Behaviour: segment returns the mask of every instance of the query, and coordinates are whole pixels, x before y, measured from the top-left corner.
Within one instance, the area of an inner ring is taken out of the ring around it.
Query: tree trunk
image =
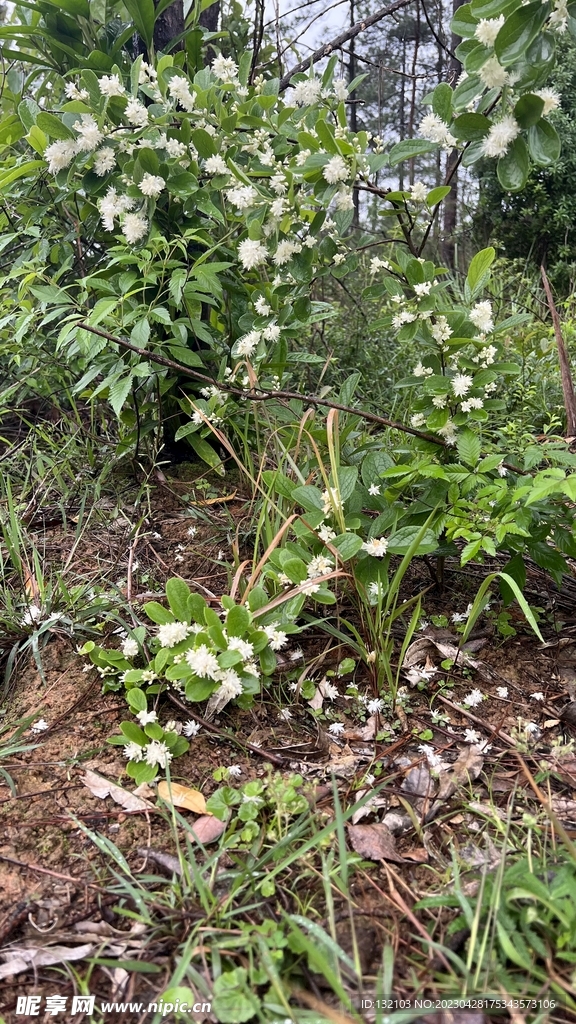
[[[446,162],[446,180],[452,175],[450,182],[451,191],[444,201],[443,236],[442,243],[442,260],[449,269],[455,269],[456,256],[455,241],[457,226],[458,186],[458,176],[457,163],[459,154],[457,150],[452,150],[448,155]],[[450,46],[452,51],[448,67],[448,80],[453,88],[462,70],[462,64],[455,55],[456,48],[461,40],[459,36],[452,33]],[[453,0],[453,15],[457,12],[464,0]]]
[[[184,11],[183,0],[174,0],[174,2],[161,13],[155,22],[154,31],[154,46],[156,51],[163,51],[173,40],[184,32]],[[182,50],[184,47],[184,41],[180,40],[171,50]]]

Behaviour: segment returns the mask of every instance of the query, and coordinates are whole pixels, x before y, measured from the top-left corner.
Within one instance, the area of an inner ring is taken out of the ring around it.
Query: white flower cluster
[[[421,120],[418,131],[422,137],[441,146],[444,150],[449,151],[457,145],[457,140],[450,132],[447,124],[435,113],[429,113]]]

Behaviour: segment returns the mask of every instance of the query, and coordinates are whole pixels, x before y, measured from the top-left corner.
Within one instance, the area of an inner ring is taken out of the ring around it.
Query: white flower
[[[382,269],[390,269],[390,265],[388,261],[375,256],[371,259],[370,264],[370,272],[375,273]]]
[[[318,530],[318,536],[321,541],[325,544],[327,544],[333,540],[336,536],[336,532],[326,525],[324,523]]]
[[[246,239],[240,243],[238,250],[238,255],[241,263],[245,270],[250,270],[266,262],[269,256],[267,248],[256,240]]]
[[[247,661],[243,666],[243,672],[248,675],[255,676],[253,677],[259,678],[261,673],[259,667],[255,661]]]
[[[218,154],[205,159],[204,170],[207,174],[213,175],[230,173],[223,157]]]
[[[560,107],[561,98],[560,94],[555,90],[551,88],[545,88],[538,90],[534,90],[534,94],[544,101],[544,107],[542,112],[542,116],[546,117],[550,112]]]
[[[437,433],[444,437],[448,445],[455,445],[457,438],[457,432],[455,424],[449,419],[445,425],[437,430]]]
[[[367,710],[370,715],[380,713],[383,709],[385,705],[382,699],[378,698],[367,701],[366,706]]]
[[[166,140],[164,147],[169,156],[175,159],[182,158],[187,152],[187,146],[182,142],[174,138],[171,138]]]
[[[323,168],[323,178],[330,184],[335,184],[341,181],[346,181],[350,176],[350,170],[344,158],[339,155],[334,155]]]
[[[486,47],[493,47],[496,37],[504,23],[505,19],[504,15],[500,15],[498,18],[486,19],[481,19],[475,29],[474,35],[476,39]]]
[[[403,310],[396,314],[395,314],[392,320],[392,325],[394,329],[399,330],[405,324],[413,322],[416,320],[416,314],[412,313],[407,310]]]
[[[228,649],[237,651],[241,654],[243,661],[251,659],[254,654],[253,644],[236,636],[230,636],[228,639]]]
[[[113,231],[115,218],[130,210],[134,204],[133,200],[126,196],[117,194],[115,188],[111,187],[103,198],[98,201],[98,208],[101,216],[103,227],[108,231]]]
[[[112,170],[115,166],[116,162],[114,150],[109,147],[104,147],[95,154],[93,166],[94,171],[97,176],[102,176]]]
[[[449,765],[441,759],[441,758],[430,745],[422,744],[417,747],[418,751],[424,754],[433,774],[436,774],[447,769]]]
[[[186,662],[195,674],[200,677],[218,680],[221,672],[216,656],[205,644],[201,644],[198,648],[187,651],[185,658]]]
[[[135,243],[147,234],[149,225],[147,218],[141,213],[127,213],[123,216],[122,223],[122,231],[128,243],[131,244]]]
[[[530,699],[536,700],[539,701],[543,701],[544,699],[544,693],[540,691],[539,692],[535,692],[531,694],[530,695]]]
[[[331,572],[333,567],[333,560],[326,556],[320,554],[311,559],[307,566],[307,577],[312,578],[325,575]]]
[[[99,81],[99,88],[102,95],[108,97],[119,96],[123,96],[126,92],[125,88],[118,75],[115,74],[110,76],[103,76]]]
[[[44,157],[48,162],[48,167],[49,173],[55,175],[60,171],[69,167],[77,152],[77,141],[68,139],[56,141],[46,148],[44,153]]]
[[[461,410],[464,412],[468,412],[474,409],[482,409],[484,405],[484,400],[478,397],[473,397],[461,403]]]
[[[416,283],[414,286],[414,291],[417,297],[422,297],[429,294],[431,290],[432,286],[432,282],[425,282],[421,283]]]
[[[324,491],[322,495],[323,507],[323,511],[325,515],[329,515],[342,509],[342,502],[334,489],[330,488]]]
[[[527,722],[524,727],[524,731],[529,734],[539,734],[540,730],[539,726],[533,722]]]
[[[239,777],[242,773],[242,768],[238,765],[230,765],[226,770],[229,776],[234,777]]]
[[[432,397],[432,403],[435,408],[442,409],[446,407],[447,401],[447,397],[444,395],[437,395]]]
[[[488,134],[484,139],[482,143],[482,152],[485,156],[497,158],[505,155],[510,145],[520,133],[520,127],[513,115],[509,114],[503,117],[502,120],[492,125]]]
[[[481,738],[479,734],[475,730],[471,729],[466,729],[464,736],[464,742],[471,744],[477,744]]]
[[[193,720],[189,720],[189,721],[185,723],[182,730],[182,734],[189,738],[196,736],[201,730],[200,724]]]
[[[281,171],[278,171],[271,176],[269,184],[272,190],[278,195],[283,195],[287,190],[288,184],[284,175]]]
[[[270,647],[274,651],[279,650],[286,645],[288,641],[288,637],[285,632],[278,629],[278,623],[273,623],[263,627],[263,630],[268,638]]]
[[[380,558],[385,555],[388,547],[388,541],[384,538],[372,538],[372,539],[362,544],[362,550],[364,550],[370,555]]]
[[[426,185],[420,182],[416,182],[410,186],[410,198],[416,202],[424,202],[426,199],[429,191]]]
[[[124,115],[131,125],[138,127],[142,127],[148,124],[148,109],[136,97],[130,97],[125,110]]]
[[[38,605],[30,604],[21,620],[21,625],[31,625],[42,618],[42,609]]]
[[[568,15],[567,0],[555,0],[554,10],[552,12],[549,19],[549,27],[557,31],[558,34],[562,34],[566,31],[568,22]]]
[[[258,199],[259,195],[256,189],[252,186],[239,186],[228,190],[225,197],[240,211],[250,209]]]
[[[134,742],[129,742],[124,747],[124,755],[129,761],[140,762],[143,760],[145,753],[145,748]]]
[[[293,717],[291,711],[286,708],[279,711],[278,716],[281,720],[288,721]]]
[[[354,209],[354,198],[352,189],[341,186],[339,189],[334,198],[334,202],[336,210],[343,211]]]
[[[65,95],[71,100],[84,101],[89,99],[89,92],[85,89],[79,89],[74,82],[68,82],[65,87]]]
[[[164,188],[166,183],[163,177],[145,172],[138,186],[140,190],[145,196],[155,198],[159,195]]]
[[[435,668],[427,669],[423,666],[415,665],[406,673],[406,678],[412,685],[416,685],[422,681],[428,681],[433,678],[437,671]]]
[[[497,468],[498,473],[500,477],[506,477],[508,473],[508,471],[506,467],[505,467],[502,462]]]
[[[420,361],[413,370],[412,374],[417,377],[424,377],[433,375],[434,371],[431,367],[425,367]]]
[[[161,768],[165,768],[172,760],[173,756],[166,744],[152,739],[146,748],[145,755],[146,763],[152,766],[158,764]]]
[[[496,688],[497,693],[500,698],[505,699],[508,697],[508,687],[504,686],[501,686]]]
[[[483,696],[482,692],[478,689],[474,689],[463,699],[463,703],[469,707],[473,707],[479,705],[483,700]]]
[[[428,140],[440,145],[443,149],[448,150],[452,149],[457,144],[456,140],[450,132],[448,126],[439,116],[434,113],[429,113],[421,120],[418,131],[421,135]]]
[[[344,732],[345,728],[344,724],[340,722],[334,722],[329,725],[328,730],[333,736],[339,736]]]
[[[368,492],[370,496],[376,496],[380,495],[381,485],[373,484],[371,484],[368,489]]]
[[[249,358],[252,356],[260,341],[261,336],[261,332],[257,330],[253,330],[238,340],[234,347],[237,355]]]
[[[167,623],[159,626],[157,636],[160,646],[164,648],[171,648],[183,640],[188,636],[188,626],[185,622],[175,621],[177,622]]]
[[[136,656],[139,652],[139,647],[137,641],[131,637],[127,637],[124,642],[122,648],[122,652],[126,658],[130,658]]]
[[[73,128],[78,132],[79,136],[76,142],[78,150],[90,152],[95,150],[104,137],[100,130],[94,117],[90,114],[82,114],[81,119],[73,124]]]
[[[301,243],[288,240],[281,240],[278,245],[275,253],[273,259],[274,264],[278,266],[282,265],[289,261],[295,253],[301,252],[302,248]]]
[[[227,58],[221,55],[212,60],[211,69],[215,76],[226,84],[234,84],[238,74],[238,67],[232,58]]]
[[[414,429],[418,429],[424,427],[426,424],[426,418],[424,414],[420,413],[416,413],[411,416],[410,423]]]
[[[48,723],[43,719],[38,719],[30,728],[31,733],[40,733],[48,729],[49,727]]]
[[[339,697],[339,693],[338,689],[335,685],[330,683],[326,681],[322,681],[319,688],[321,692],[325,698],[330,700],[334,700]]]
[[[441,315],[436,317],[436,322],[430,325],[430,331],[435,341],[439,344],[448,340],[453,333],[452,329],[449,325],[446,317]]]
[[[486,87],[500,89],[509,82],[510,75],[499,62],[497,56],[491,56],[478,71],[479,76]]]
[[[238,696],[243,692],[243,685],[239,675],[233,668],[224,669],[219,671],[217,677],[220,684],[219,688],[215,691],[214,698],[221,706]]]
[[[348,91],[347,84],[345,80],[341,78],[337,78],[333,80],[332,87],[335,98],[340,101],[345,101],[348,96]]]
[[[195,96],[192,94],[188,80],[180,76],[175,76],[170,79],[168,86],[169,95],[183,108],[190,113],[194,109],[195,101]]]
[[[469,318],[473,325],[483,334],[490,333],[494,327],[492,316],[492,306],[490,300],[486,300],[476,304],[469,314]]]
[[[473,379],[470,375],[464,374],[456,374],[452,379],[450,383],[455,396],[457,397],[461,397],[467,394],[473,384]]]
[[[254,303],[254,307],[257,314],[261,316],[265,316],[269,315],[272,311],[272,309],[263,296],[259,296]]]
[[[300,106],[305,106],[314,104],[320,99],[321,93],[321,81],[315,77],[311,77],[295,85],[293,91],[292,98],[295,103]]]
[[[154,711],[149,712],[146,710],[142,710],[136,714],[136,717],[142,726],[152,723],[157,721],[157,713]]]
[[[346,259],[346,255],[342,253],[336,253],[333,257],[332,262],[334,265],[338,265],[342,264],[345,260]]]

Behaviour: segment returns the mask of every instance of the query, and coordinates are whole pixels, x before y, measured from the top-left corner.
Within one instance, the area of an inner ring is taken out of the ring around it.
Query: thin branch
[[[168,358],[140,348],[123,339],[91,326],[81,321],[77,326],[134,352],[144,359],[152,361],[207,384],[215,386],[221,391],[235,395],[245,400],[254,401],[279,400],[290,401],[296,400],[312,406],[336,409],[359,417],[365,420],[415,436],[441,447],[446,447],[446,441],[384,417],[316,396],[281,390],[270,391],[259,388],[248,391],[219,381]]]
[[[335,50],[370,27],[376,24],[385,17],[408,5],[413,0],[395,0],[390,5],[379,10],[369,17],[349,28],[334,39],[320,47],[309,57],[297,64],[284,75],[280,82],[280,92],[288,87],[293,76],[309,69],[311,65],[328,56]]]

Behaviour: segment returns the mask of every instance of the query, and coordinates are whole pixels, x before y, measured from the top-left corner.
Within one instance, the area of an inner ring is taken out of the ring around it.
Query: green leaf
[[[549,7],[538,0],[519,8],[507,19],[497,35],[494,46],[495,53],[502,65],[507,66],[515,63],[522,58],[531,42],[535,39],[543,27],[549,15]]]
[[[225,475],[225,470],[220,457],[213,447],[205,440],[197,434],[193,433],[187,436],[187,441],[199,457],[216,472],[221,476]]]
[[[120,729],[124,736],[126,736],[128,741],[136,743],[141,746],[147,745],[147,737],[143,729],[134,723],[129,721],[125,721],[120,724]]]
[[[490,268],[495,258],[496,254],[494,247],[487,247],[475,255],[470,263],[466,280],[466,283],[470,291],[471,298],[481,290],[489,278],[490,274]]]
[[[471,430],[467,428],[463,428],[458,434],[457,441],[457,448],[460,459],[467,465],[475,469],[480,459],[481,445],[480,437]]]
[[[422,528],[417,526],[403,527],[390,537],[388,543],[388,552],[395,554],[406,554],[414,543]],[[413,555],[420,555],[433,552],[438,547],[438,543],[437,539],[431,531],[427,529],[421,539]]]
[[[245,968],[237,967],[230,971],[225,971],[216,978],[213,984],[213,993],[212,1006],[217,1019],[224,1024],[243,1024],[259,1014],[261,1004],[259,998],[248,988],[247,979],[247,972]]]
[[[460,6],[454,15],[451,22],[451,30],[454,34],[463,38],[473,38],[478,22],[472,11],[470,2]]]
[[[155,19],[155,10],[153,0],[124,0],[124,5],[128,11],[138,33],[146,44],[148,49],[152,46],[153,34]]]
[[[454,120],[453,127],[453,132],[458,139],[466,141],[478,141],[482,139],[490,132],[491,122],[485,115],[478,113],[465,113],[460,115]]]
[[[561,145],[559,136],[553,126],[546,120],[542,118],[528,130],[528,145],[530,156],[537,165],[543,167],[549,167],[557,161],[560,155]]]
[[[427,205],[431,208],[435,206],[443,200],[451,191],[451,186],[438,186],[429,192],[426,198]]]
[[[149,619],[156,624],[161,625],[172,623],[175,621],[173,614],[157,602],[147,602],[143,607],[143,610]]]
[[[36,117],[36,125],[47,135],[52,139],[61,140],[72,139],[76,137],[74,131],[63,123],[61,119],[50,113],[41,110]]]
[[[312,485],[305,485],[293,488],[291,496],[294,503],[300,505],[305,509],[310,511],[323,510],[323,502],[322,495],[318,488]]]
[[[172,578],[167,581],[166,588],[166,594],[170,608],[177,620],[181,622],[189,622],[189,600],[191,593],[189,588],[183,580],[178,578]]]
[[[353,533],[346,533],[338,536],[331,541],[331,545],[338,551],[341,560],[345,561],[351,558],[359,552],[363,542],[361,537]]]
[[[432,106],[433,112],[439,116],[445,123],[449,124],[452,117],[452,101],[453,91],[449,84],[445,83],[440,83],[434,90],[432,97]]]
[[[42,160],[30,160],[0,175],[0,192],[4,191],[7,186],[17,179],[28,175],[40,168],[46,168],[46,163]]]
[[[131,390],[133,379],[133,374],[131,373],[124,377],[121,377],[112,383],[110,387],[108,399],[116,415],[119,416],[127,397]]]
[[[147,698],[143,691],[137,687],[134,687],[127,691],[127,701],[133,711],[136,712],[146,711],[147,707]]]
[[[394,145],[389,152],[389,162],[392,167],[399,163],[417,156],[431,152],[437,148],[435,144],[425,140],[412,139],[405,140]]]
[[[247,608],[241,605],[235,605],[228,613],[226,617],[226,632],[230,635],[239,637],[243,636],[246,631],[249,627],[251,623],[251,616]]]
[[[526,183],[530,168],[530,163],[527,146],[523,139],[520,137],[515,139],[504,156],[498,159],[497,172],[498,179],[503,189],[513,192],[521,190]]]
[[[540,97],[533,94],[527,93],[519,99],[514,108],[514,116],[519,125],[523,128],[528,128],[534,125],[540,120],[544,106],[544,102]]]

